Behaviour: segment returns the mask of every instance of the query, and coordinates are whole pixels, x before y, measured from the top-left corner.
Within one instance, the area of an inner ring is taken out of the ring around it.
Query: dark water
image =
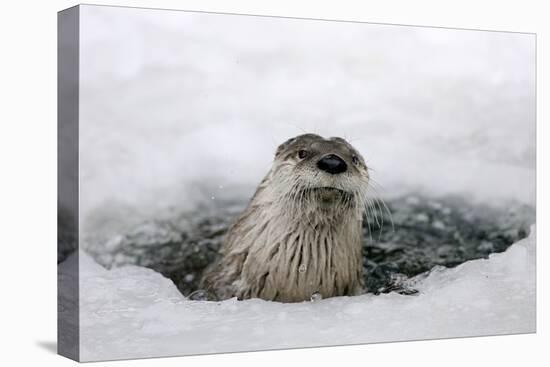
[[[77,243],[77,229],[76,216],[67,209],[60,206],[58,209],[58,232],[57,255],[57,262],[59,263],[65,260],[68,255],[75,251]]]
[[[418,196],[406,196],[385,202],[392,214],[391,219],[384,211],[378,210],[379,221],[370,220],[370,227],[365,223],[363,245],[365,282],[368,292],[377,294],[393,291],[405,294],[415,294],[415,290],[404,286],[406,279],[427,271],[436,266],[453,267],[468,260],[487,257],[491,253],[503,251],[514,242],[527,236],[530,224],[534,223],[534,210],[528,206],[512,205],[498,209],[486,206],[471,204],[459,197],[433,198]],[[143,266],[156,270],[172,280],[183,294],[187,296],[198,287],[198,282],[205,267],[215,259],[225,233],[232,222],[245,206],[246,202],[218,202],[214,205],[206,206],[195,212],[201,214],[183,214],[168,220],[145,222],[128,232],[88,247],[87,251],[100,263],[108,268],[128,264]]]

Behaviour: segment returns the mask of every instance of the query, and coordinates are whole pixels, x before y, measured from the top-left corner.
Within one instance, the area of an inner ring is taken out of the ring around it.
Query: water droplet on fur
[[[318,301],[323,299],[322,295],[318,292],[316,292],[312,294],[310,300],[313,302]]]
[[[301,264],[298,269],[298,270],[300,273],[304,273],[305,272],[307,268],[305,264]]]
[[[193,281],[195,276],[194,274],[186,274],[184,278],[185,282],[189,282],[188,283]]]

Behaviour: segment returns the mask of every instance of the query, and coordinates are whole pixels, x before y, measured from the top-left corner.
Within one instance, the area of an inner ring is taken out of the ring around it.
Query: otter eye
[[[352,163],[356,165],[360,164],[359,163],[359,158],[356,156],[352,156]]]
[[[309,153],[305,150],[302,149],[298,151],[298,156],[300,159],[304,159],[308,154]]]

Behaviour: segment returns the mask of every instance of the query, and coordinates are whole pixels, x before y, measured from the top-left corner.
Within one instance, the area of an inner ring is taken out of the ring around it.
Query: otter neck
[[[362,285],[362,259],[361,255],[362,243],[362,223],[353,210],[326,210],[320,211],[309,203],[313,211],[305,211],[289,206],[282,206],[272,202],[270,209],[252,202],[251,211],[245,220],[247,224],[242,227],[243,232],[240,237],[240,241],[235,249],[235,253],[246,253],[247,260],[243,264],[241,281],[236,283],[237,289],[236,295],[243,298],[256,297],[287,302],[296,302],[308,300],[313,293],[320,293],[323,297],[327,297],[356,294]],[[241,289],[242,283],[247,285]]]

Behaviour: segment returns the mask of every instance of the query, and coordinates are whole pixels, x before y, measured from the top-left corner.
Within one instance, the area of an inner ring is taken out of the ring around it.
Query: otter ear
[[[279,146],[276,151],[275,153],[275,157],[277,157],[289,146],[294,142],[296,141],[296,137],[289,139],[280,145]]]

